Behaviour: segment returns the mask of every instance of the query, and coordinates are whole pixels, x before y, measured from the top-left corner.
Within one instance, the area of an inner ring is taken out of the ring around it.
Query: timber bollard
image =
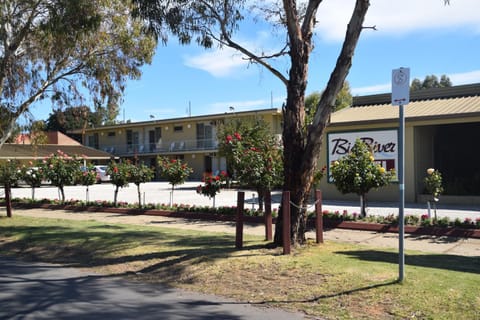
[[[291,250],[291,238],[290,227],[291,223],[290,218],[290,193],[289,191],[285,191],[283,192],[282,203],[283,217],[282,221],[283,227],[283,254],[285,255],[290,254]]]
[[[271,241],[272,239],[272,220],[271,199],[271,193],[272,192],[268,191],[265,194],[265,212],[264,216],[265,230],[265,240],[267,241]]]
[[[316,190],[315,193],[315,204],[316,218],[315,222],[316,226],[316,243],[322,243],[324,242],[323,237],[323,222],[322,201],[322,194],[321,190]]]
[[[236,223],[236,230],[235,247],[240,249],[243,248],[243,225],[244,221],[243,217],[244,211],[244,206],[245,192],[239,191],[237,194],[237,202]]]

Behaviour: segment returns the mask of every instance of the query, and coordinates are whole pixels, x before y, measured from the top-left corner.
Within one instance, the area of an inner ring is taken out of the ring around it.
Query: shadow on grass
[[[405,265],[431,268],[478,274],[480,273],[480,256],[473,257],[441,254],[405,254]],[[335,253],[349,256],[355,259],[367,261],[392,263],[393,264],[398,264],[398,253],[385,251],[373,250],[356,250],[352,251],[340,251]]]
[[[382,287],[394,285],[399,283],[398,280],[394,280],[388,282],[375,284],[353,289],[341,291],[329,294],[325,294],[308,299],[293,300],[295,299],[283,300],[272,300],[256,302],[249,302],[254,305],[271,304],[297,303],[311,303],[316,302],[320,300],[338,297],[340,296],[347,295],[359,292],[366,291]]]
[[[133,230],[121,225],[92,224],[85,227],[69,227],[64,225],[52,226],[0,226],[0,238],[16,237],[0,243],[0,252],[7,252],[16,256],[33,261],[53,262],[74,267],[101,267],[116,266],[117,275],[137,273],[141,274],[152,273],[159,273],[163,282],[171,280],[183,273],[188,266],[205,261],[213,261],[219,258],[227,258],[236,250],[234,236],[226,234],[210,234],[188,231],[182,232],[174,229],[164,230],[153,230],[143,229]],[[263,244],[245,242],[244,250],[249,250],[265,248]],[[130,267],[126,265],[133,263]]]

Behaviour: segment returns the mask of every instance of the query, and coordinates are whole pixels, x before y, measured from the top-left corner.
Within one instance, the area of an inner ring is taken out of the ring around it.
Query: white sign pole
[[[399,123],[398,140],[399,146],[398,157],[399,161],[398,170],[399,192],[399,253],[399,274],[398,281],[403,283],[404,277],[404,267],[405,263],[404,250],[404,218],[405,196],[405,185],[404,181],[405,176],[404,172],[405,160],[405,150],[404,146],[405,134],[405,128],[404,105],[409,104],[409,86],[410,68],[400,68],[392,71],[392,105],[399,105]]]

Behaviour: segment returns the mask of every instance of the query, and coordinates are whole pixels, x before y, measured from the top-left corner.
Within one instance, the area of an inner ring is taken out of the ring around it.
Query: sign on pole
[[[400,68],[392,70],[392,105],[405,105],[409,103],[409,99],[410,83],[409,79],[410,77],[410,68]]]
[[[399,223],[399,274],[398,281],[401,282],[404,280],[404,267],[405,263],[404,250],[404,217],[405,195],[405,175],[404,171],[405,163],[405,126],[404,105],[409,104],[409,93],[410,89],[409,84],[410,68],[401,68],[392,70],[392,105],[399,105],[399,123],[398,138],[399,148],[398,157],[399,163],[397,176],[399,183],[399,215],[398,219]]]

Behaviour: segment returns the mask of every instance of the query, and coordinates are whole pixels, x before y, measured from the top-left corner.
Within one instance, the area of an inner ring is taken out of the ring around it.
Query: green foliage
[[[42,168],[40,162],[35,162],[29,161],[29,166],[23,165],[21,166],[20,171],[20,180],[22,180],[28,185],[33,188],[40,187],[42,182],[44,178],[44,173]]]
[[[76,107],[68,107],[64,109],[56,109],[51,112],[46,122],[46,131],[59,131],[65,133],[72,130],[85,128],[83,127],[100,126],[102,123],[102,121],[106,121],[106,115],[99,111],[92,112],[89,107],[85,106],[80,106]]]
[[[312,123],[315,114],[322,95],[323,94],[317,91],[310,94],[305,97],[305,114],[306,118],[305,123],[308,125]],[[351,106],[353,102],[353,98],[348,81],[345,81],[341,89],[337,95],[335,102],[334,109],[333,111],[337,111],[347,107]]]
[[[130,162],[126,161],[118,163],[111,161],[107,168],[107,173],[110,177],[112,184],[119,188],[127,187],[129,183],[131,174],[131,168]]]
[[[78,171],[78,175],[76,181],[76,183],[80,184],[84,186],[89,186],[95,184],[97,181],[97,173],[94,165],[92,164],[88,164],[87,166],[83,167],[82,166],[80,171]]]
[[[252,121],[232,122],[225,125],[219,130],[218,138],[220,154],[226,156],[229,170],[233,171],[236,180],[242,185],[256,188],[256,190],[270,190],[276,186],[281,185],[283,178],[283,171],[282,148],[280,143],[276,137],[271,134],[268,124],[262,120],[256,119]]]
[[[74,185],[81,169],[82,161],[76,155],[70,156],[62,151],[58,149],[56,154],[51,154],[49,157],[45,158],[41,164],[41,168],[44,174],[45,178],[49,180],[51,184],[59,188],[61,195],[61,202],[65,201],[64,186],[70,185]]]
[[[0,184],[4,185],[6,187],[10,187],[16,184],[20,177],[19,171],[19,165],[18,161],[14,160],[8,160],[0,162]]]
[[[169,159],[165,157],[158,157],[157,162],[159,166],[160,176],[165,179],[171,184],[173,189],[175,185],[183,184],[188,177],[193,171],[193,169],[189,167],[179,159]]]
[[[444,191],[442,184],[442,176],[440,172],[439,171],[432,168],[428,168],[430,169],[427,169],[427,175],[424,179],[424,184],[426,189],[428,193],[432,195],[433,198],[438,200],[439,195]]]
[[[130,169],[130,182],[134,183],[137,186],[138,202],[139,207],[142,207],[140,184],[148,182],[152,180],[154,175],[154,171],[149,167],[143,164],[144,163],[140,164],[137,163],[136,165],[132,165]]]
[[[448,76],[444,75],[441,76],[440,80],[438,80],[438,77],[434,75],[430,75],[425,77],[426,78],[422,81],[418,78],[413,79],[410,87],[411,91],[415,91],[427,89],[432,88],[438,88],[451,87],[452,83]]]
[[[0,7],[0,12],[3,29],[0,46],[0,100],[13,116],[2,125],[1,147],[12,131],[13,125],[20,116],[28,111],[32,103],[49,98],[56,107],[79,105],[88,97],[96,108],[107,108],[108,120],[113,121],[118,113],[118,106],[128,80],[140,78],[142,65],[151,61],[156,45],[155,38],[141,31],[144,25],[143,21],[132,19],[130,14],[132,7],[130,1],[114,0],[99,0],[94,2],[85,0],[68,1],[64,0],[8,1]]]
[[[339,160],[334,162],[331,167],[331,172],[335,185],[339,191],[345,194],[348,193],[355,193],[359,195],[363,195],[369,192],[372,188],[375,189],[388,185],[394,176],[394,171],[387,171],[375,162],[373,155],[366,144],[357,139],[349,154]]]
[[[130,175],[130,182],[131,182],[138,186],[142,183],[150,182],[153,179],[154,175],[154,171],[149,167],[142,163],[142,164],[133,165],[131,166]]]
[[[196,190],[198,194],[201,194],[210,198],[215,198],[216,194],[220,192],[221,188],[225,185],[225,183],[227,176],[226,172],[222,171],[219,175],[206,175],[204,178],[204,185],[199,185]]]

